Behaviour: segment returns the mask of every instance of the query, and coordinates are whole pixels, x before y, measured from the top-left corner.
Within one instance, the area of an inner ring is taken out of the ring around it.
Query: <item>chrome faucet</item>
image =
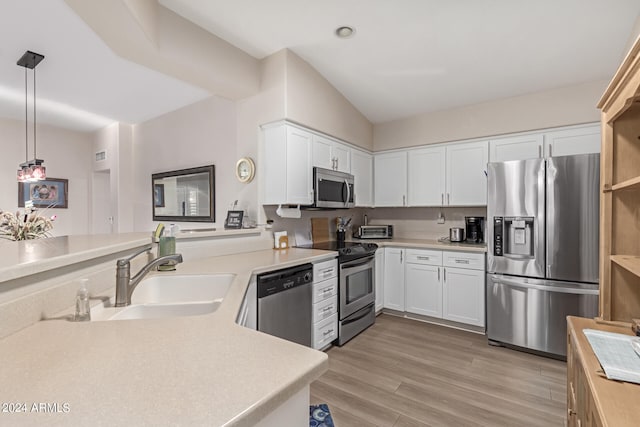
[[[145,275],[155,267],[161,264],[170,263],[177,264],[183,262],[182,254],[172,254],[156,258],[147,264],[132,278],[130,272],[130,261],[142,253],[149,252],[152,248],[151,244],[127,258],[117,260],[116,283],[116,298],[115,307],[121,307],[126,306],[131,304],[131,297],[134,290]]]

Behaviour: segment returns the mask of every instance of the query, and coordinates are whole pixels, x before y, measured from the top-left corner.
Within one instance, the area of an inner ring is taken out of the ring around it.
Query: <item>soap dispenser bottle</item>
[[[89,292],[87,288],[88,279],[81,279],[81,285],[77,292],[76,297],[76,307],[74,319],[76,321],[91,321],[90,308]]]

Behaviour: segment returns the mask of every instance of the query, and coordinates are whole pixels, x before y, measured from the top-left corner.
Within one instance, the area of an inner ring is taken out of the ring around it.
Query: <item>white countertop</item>
[[[457,251],[487,253],[486,244],[482,243],[478,244],[461,242],[462,243],[446,242],[442,242],[436,239],[418,239],[396,238],[390,239],[353,239],[362,242],[370,242],[375,243],[382,247],[406,247],[415,248]]]
[[[291,248],[287,250],[269,250],[186,261],[174,272],[154,273],[165,275],[177,274],[232,273],[237,276],[217,312],[208,315],[176,318],[77,323],[59,319],[39,322],[0,341],[0,393],[2,402],[27,403],[27,413],[0,413],[0,425],[147,425],[252,425],[319,376],[327,369],[327,357],[324,353],[239,326],[235,322],[251,274],[331,258],[335,252]],[[58,413],[34,413],[30,411],[33,403],[57,404]],[[68,412],[64,412],[64,404],[68,404]]]
[[[0,238],[0,282],[6,281],[92,259],[130,249],[151,243],[151,233],[124,233],[122,234],[107,234],[66,236],[20,241],[11,241]]]

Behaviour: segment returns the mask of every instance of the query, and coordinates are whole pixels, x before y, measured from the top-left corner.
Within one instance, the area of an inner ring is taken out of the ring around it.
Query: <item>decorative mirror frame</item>
[[[152,216],[154,221],[187,222],[215,222],[215,165],[206,165],[208,166],[197,167],[166,172],[152,174],[151,185],[151,194]],[[170,177],[177,177],[185,175],[199,174],[197,173],[207,173],[209,178],[209,203],[210,215],[204,216],[156,215],[156,207],[164,207],[166,195],[164,192],[164,184],[155,185],[155,180]],[[156,194],[156,190],[161,191],[162,195]],[[159,200],[161,204],[157,204]]]

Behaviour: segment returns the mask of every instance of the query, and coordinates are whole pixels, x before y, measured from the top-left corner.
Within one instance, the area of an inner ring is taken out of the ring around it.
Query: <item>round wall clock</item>
[[[252,159],[248,157],[244,157],[239,159],[236,165],[236,176],[239,181],[244,183],[248,183],[252,181],[255,175],[255,165]]]

